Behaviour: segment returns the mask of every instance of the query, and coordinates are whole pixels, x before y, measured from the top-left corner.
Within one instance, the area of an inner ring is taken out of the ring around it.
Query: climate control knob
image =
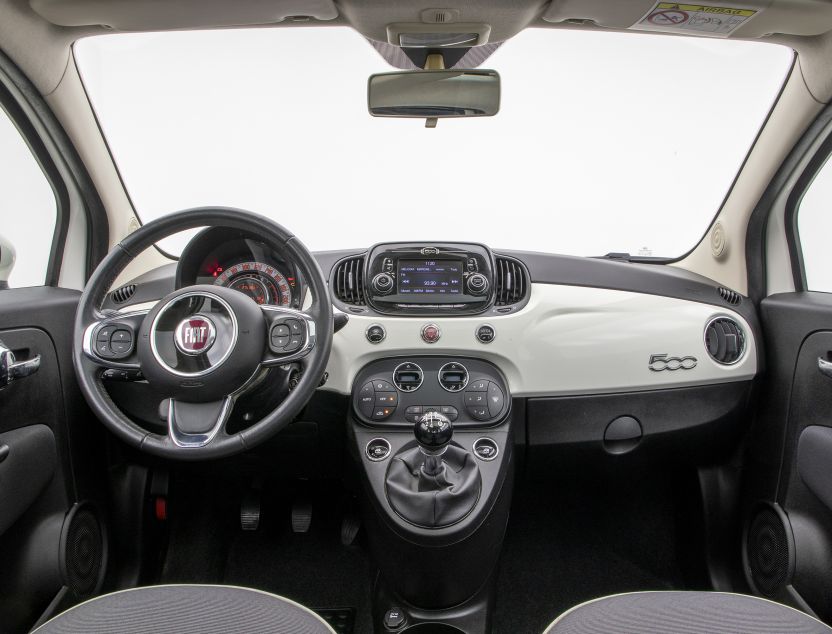
[[[488,288],[488,280],[482,273],[476,273],[468,277],[467,282],[467,290],[473,295],[480,295],[485,293]]]
[[[394,279],[389,273],[379,273],[373,277],[372,284],[373,289],[380,294],[385,295],[393,291],[394,283]]]

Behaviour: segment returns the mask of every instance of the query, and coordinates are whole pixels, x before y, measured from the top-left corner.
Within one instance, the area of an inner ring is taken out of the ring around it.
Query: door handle
[[[828,378],[832,379],[832,362],[828,361],[822,357],[818,357],[818,368],[821,374],[822,374]]]
[[[15,380],[27,377],[38,371],[41,363],[41,356],[37,355],[30,359],[22,361],[17,361],[13,352],[0,340],[0,389],[4,388],[10,383]]]

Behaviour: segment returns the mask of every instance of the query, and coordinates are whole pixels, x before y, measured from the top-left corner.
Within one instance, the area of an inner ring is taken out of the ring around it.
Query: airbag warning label
[[[639,29],[672,32],[686,32],[691,34],[698,33],[704,35],[727,36],[757,14],[758,10],[745,8],[725,7],[667,2],[659,2],[634,26]]]

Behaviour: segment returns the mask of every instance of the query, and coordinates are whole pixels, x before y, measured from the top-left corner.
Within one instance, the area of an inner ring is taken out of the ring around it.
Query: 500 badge
[[[670,357],[666,354],[652,354],[649,359],[648,368],[654,372],[684,370],[690,370],[696,367],[698,359],[692,356],[678,357]]]

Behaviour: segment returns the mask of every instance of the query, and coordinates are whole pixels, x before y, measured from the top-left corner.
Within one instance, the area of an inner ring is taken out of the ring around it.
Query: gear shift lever
[[[414,430],[415,437],[420,447],[421,452],[425,458],[423,469],[426,475],[435,476],[442,472],[443,465],[442,456],[445,452],[453,436],[453,425],[447,417],[437,412],[428,412],[422,416],[415,425]]]

